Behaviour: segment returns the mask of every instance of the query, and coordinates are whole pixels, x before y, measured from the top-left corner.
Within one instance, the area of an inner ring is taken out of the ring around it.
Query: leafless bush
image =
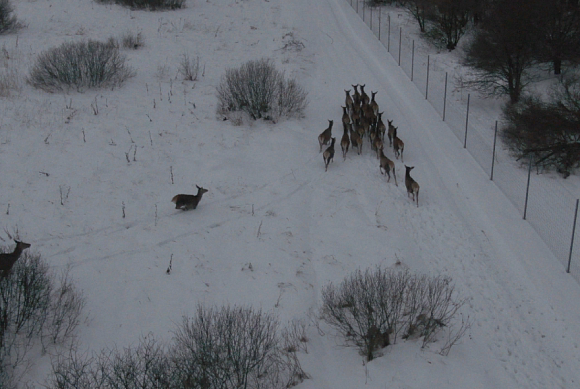
[[[0,34],[13,32],[25,26],[18,21],[16,15],[13,15],[14,9],[12,5],[9,0],[0,0]]]
[[[181,60],[179,65],[178,72],[180,73],[184,80],[189,81],[197,81],[199,72],[200,69],[199,56],[192,58],[186,53],[184,53]]]
[[[181,326],[174,333],[173,359],[183,385],[190,388],[204,388],[211,387],[228,389],[240,388],[285,388],[304,379],[306,375],[301,368],[295,354],[283,351],[277,334],[279,324],[276,318],[269,314],[249,308],[240,307],[206,308],[199,306],[197,316],[193,318],[184,318]]]
[[[407,339],[416,336],[423,337],[423,347],[434,340],[440,329],[451,325],[454,317],[466,300],[457,297],[451,279],[447,277],[419,275],[404,271],[377,267],[363,272],[359,270],[346,277],[338,287],[331,283],[323,288],[322,293],[323,304],[321,310],[321,317],[346,338],[347,343],[354,344],[371,361],[377,351],[396,341],[399,334],[403,333],[402,338]]]
[[[140,48],[144,45],[143,37],[141,33],[141,32],[134,34],[130,32],[125,32],[121,37],[120,42],[121,40],[121,45],[123,48],[136,50]]]
[[[292,79],[285,79],[284,73],[277,70],[270,59],[261,59],[247,62],[237,69],[227,69],[217,89],[219,103],[218,108],[219,113],[226,115],[230,112],[243,111],[249,114],[251,118],[255,120],[260,118],[271,120],[283,116],[300,116],[307,105],[307,93]]]
[[[97,2],[102,3],[108,4],[112,3],[136,9],[147,9],[152,11],[161,10],[171,10],[183,8],[185,4],[185,0],[96,0]]]
[[[109,86],[117,86],[134,75],[134,71],[125,63],[125,57],[120,54],[117,43],[113,38],[105,43],[93,40],[77,42],[68,42],[44,52],[39,55],[30,73],[29,81],[32,86],[51,92],[64,90],[74,87],[79,91],[88,88],[95,88]]]
[[[57,355],[52,361],[53,374],[48,381],[46,387],[53,389],[142,389],[177,388],[182,386],[173,382],[171,363],[165,347],[150,335],[141,338],[139,344],[134,347],[128,347],[121,350],[116,348],[102,350],[99,354],[87,355],[80,355],[73,349],[69,350],[68,354]]]
[[[47,334],[53,343],[63,343],[70,338],[79,322],[81,311],[84,306],[84,299],[81,294],[74,286],[68,276],[66,271],[59,281],[49,270],[47,263],[37,254],[32,254],[26,250],[20,257],[12,269],[8,276],[0,278],[0,377],[4,376],[7,381],[0,381],[0,387],[9,387],[9,381],[23,372],[27,366],[27,355],[33,346]]]

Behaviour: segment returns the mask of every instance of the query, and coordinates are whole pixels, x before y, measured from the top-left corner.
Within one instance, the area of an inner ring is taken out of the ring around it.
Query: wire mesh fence
[[[393,58],[448,125],[478,163],[536,231],[568,271],[580,283],[580,228],[576,229],[578,206],[578,199],[559,182],[560,178],[541,174],[527,161],[516,161],[501,144],[500,140],[496,138],[498,122],[490,117],[489,124],[479,118],[470,118],[469,113],[470,96],[464,90],[451,92],[453,80],[460,79],[461,74],[449,74],[449,67],[428,55],[424,55],[426,43],[420,39],[414,39],[407,19],[400,13],[394,13],[382,7],[372,7],[364,0],[346,0],[367,25]]]

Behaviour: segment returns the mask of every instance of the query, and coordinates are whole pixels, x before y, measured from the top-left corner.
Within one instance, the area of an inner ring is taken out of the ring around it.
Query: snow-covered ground
[[[71,274],[85,294],[90,320],[77,329],[81,350],[136,344],[140,335],[150,333],[167,341],[181,316],[194,314],[197,304],[249,304],[277,313],[282,321],[304,319],[319,308],[321,287],[330,282],[338,282],[352,271],[374,265],[393,266],[399,261],[413,271],[451,276],[469,303],[462,311],[474,321],[470,332],[446,357],[439,355],[439,342],[422,351],[420,341],[401,341],[385,350],[385,355],[366,364],[354,348],[346,348],[332,330],[322,323],[323,334],[310,326],[308,352],[299,356],[310,378],[298,388],[350,388],[365,385],[372,388],[573,388],[579,386],[580,340],[580,286],[563,268],[539,236],[466,150],[345,0],[244,0],[188,1],[186,9],[169,12],[142,12],[83,0],[13,1],[19,18],[29,25],[17,35],[0,36],[4,64],[24,77],[38,53],[65,41],[117,37],[127,31],[141,32],[146,46],[125,53],[138,74],[118,89],[47,95],[22,82],[20,91],[0,101],[0,154],[2,227],[19,229],[20,235],[57,270],[71,264]],[[405,144],[405,163],[414,167],[413,176],[421,186],[418,208],[406,197],[403,162],[395,161],[399,185],[387,183],[366,143],[360,156],[351,151],[344,162],[337,147],[336,157],[326,173],[316,138],[333,118],[338,138],[345,90],[352,84],[367,84],[366,90],[378,91],[377,100],[386,118],[394,121]],[[310,104],[303,119],[233,125],[216,114],[216,88],[226,69],[263,56],[272,58],[278,66],[308,89]],[[196,211],[176,211],[170,199],[177,193],[195,193],[195,184],[209,189]],[[197,82],[183,82],[176,74],[183,53],[199,57],[202,68]],[[37,356],[27,378],[40,385],[50,370],[50,358]],[[172,274],[164,273],[172,259]]]

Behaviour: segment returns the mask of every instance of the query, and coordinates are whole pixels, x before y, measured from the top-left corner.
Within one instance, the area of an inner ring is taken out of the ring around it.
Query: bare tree
[[[420,31],[424,33],[426,30],[427,21],[429,17],[429,15],[433,10],[433,1],[429,0],[406,0],[401,2],[401,4],[415,19],[417,21],[420,28]]]
[[[502,130],[503,139],[517,159],[532,157],[535,165],[538,169],[554,169],[565,178],[569,176],[574,169],[580,167],[580,81],[576,78],[569,78],[560,83],[552,93],[549,101],[543,101],[539,97],[529,96],[522,100],[519,104],[506,106],[503,111],[507,123]]]
[[[580,59],[580,7],[577,1],[561,0],[544,0],[540,3],[542,12],[541,27],[543,38],[539,53],[539,59],[543,62],[550,62],[553,68],[554,74],[558,75],[562,73],[562,68],[563,62],[567,61],[578,62]]]
[[[493,8],[477,30],[471,45],[467,48],[465,62],[472,70],[471,80],[467,82],[467,85],[491,96],[508,95],[512,103],[518,102],[522,92],[530,80],[528,70],[535,64],[540,38],[537,26],[539,17],[538,8],[535,3],[539,0],[498,0],[492,4]]]
[[[465,34],[472,10],[474,5],[472,0],[434,0],[434,11],[428,15],[432,30],[442,37],[447,49],[451,51],[456,47],[461,37]]]

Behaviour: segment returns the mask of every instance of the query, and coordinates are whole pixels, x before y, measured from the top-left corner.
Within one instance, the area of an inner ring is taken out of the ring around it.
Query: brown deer
[[[336,138],[332,138],[331,145],[324,151],[323,156],[325,164],[325,171],[327,171],[328,166],[331,161],[333,161],[334,153],[335,153],[334,146]]]
[[[395,156],[398,160],[399,156],[401,157],[401,161],[404,162],[403,157],[404,146],[404,142],[397,136],[397,127],[394,127],[393,142],[393,147],[395,155]]]
[[[381,148],[379,157],[380,163],[379,167],[380,167],[381,174],[386,174],[388,177],[387,183],[388,182],[390,181],[390,170],[391,172],[392,170],[395,181],[396,186],[398,186],[395,170],[395,166],[394,162],[387,157],[385,155],[382,149]],[[382,173],[384,169],[385,173]]]
[[[360,141],[358,143],[361,151],[362,153],[362,143],[365,133],[365,128],[363,124],[362,123],[363,120],[361,119],[356,122],[354,130],[355,130],[358,135],[360,139]]]
[[[346,125],[350,125],[350,117],[347,111],[347,107],[343,106],[340,108],[343,108],[343,113],[342,120],[343,126]]]
[[[350,127],[350,124],[346,125],[344,125],[344,132],[341,141],[341,146],[343,154],[343,159],[346,160],[346,155],[348,151],[350,145],[350,141],[348,132]]]
[[[361,96],[359,93],[358,89],[357,89],[359,85],[358,84],[356,85],[350,85],[353,87],[354,91],[353,100],[353,104],[356,106],[360,106],[361,100]]]
[[[208,192],[208,190],[203,188],[196,185],[198,191],[196,195],[183,194],[179,194],[173,197],[172,202],[176,204],[175,209],[180,209],[184,210],[195,209],[200,201],[204,193]]]
[[[350,95],[350,90],[345,90],[346,95],[345,102],[346,107],[348,111],[348,112],[352,113],[353,109],[353,105],[354,105],[352,97]]]
[[[384,112],[380,112],[378,113],[377,114],[377,132],[380,136],[383,141],[384,141],[385,131],[386,133],[386,127],[383,121],[382,120],[382,116]]]
[[[320,146],[320,151],[318,152],[322,152],[322,147],[323,145],[327,145],[330,141],[332,134],[333,120],[328,120],[329,124],[328,128],[323,131],[318,137],[319,144]]]
[[[362,140],[358,133],[356,131],[351,128],[350,133],[351,137],[351,141],[353,149],[357,149],[357,154],[360,155],[362,151]]]
[[[360,85],[360,91],[361,89],[360,95],[361,105],[366,105],[368,104],[370,100],[369,97],[364,90],[366,84],[362,85]]]
[[[379,152],[382,152],[384,147],[384,146],[383,142],[378,133],[377,134],[373,142],[373,147],[375,150],[377,154],[377,159],[381,159],[380,158]]]
[[[388,132],[389,146],[392,147],[392,142],[395,129],[394,125],[392,124],[393,122],[393,120],[388,120]]]
[[[0,254],[0,270],[2,273],[2,277],[7,277],[15,263],[20,258],[22,251],[32,246],[30,244],[18,241],[14,239],[16,246],[12,253],[4,253]]]
[[[405,184],[407,189],[408,195],[412,194],[412,200],[417,202],[417,208],[418,206],[418,202],[419,190],[420,188],[418,183],[410,176],[410,171],[415,168],[413,167],[409,167],[405,165],[406,170],[405,179]]]
[[[375,116],[378,114],[379,108],[378,104],[375,100],[375,95],[379,92],[372,92],[371,90],[371,96],[372,94],[371,100],[369,104]]]

